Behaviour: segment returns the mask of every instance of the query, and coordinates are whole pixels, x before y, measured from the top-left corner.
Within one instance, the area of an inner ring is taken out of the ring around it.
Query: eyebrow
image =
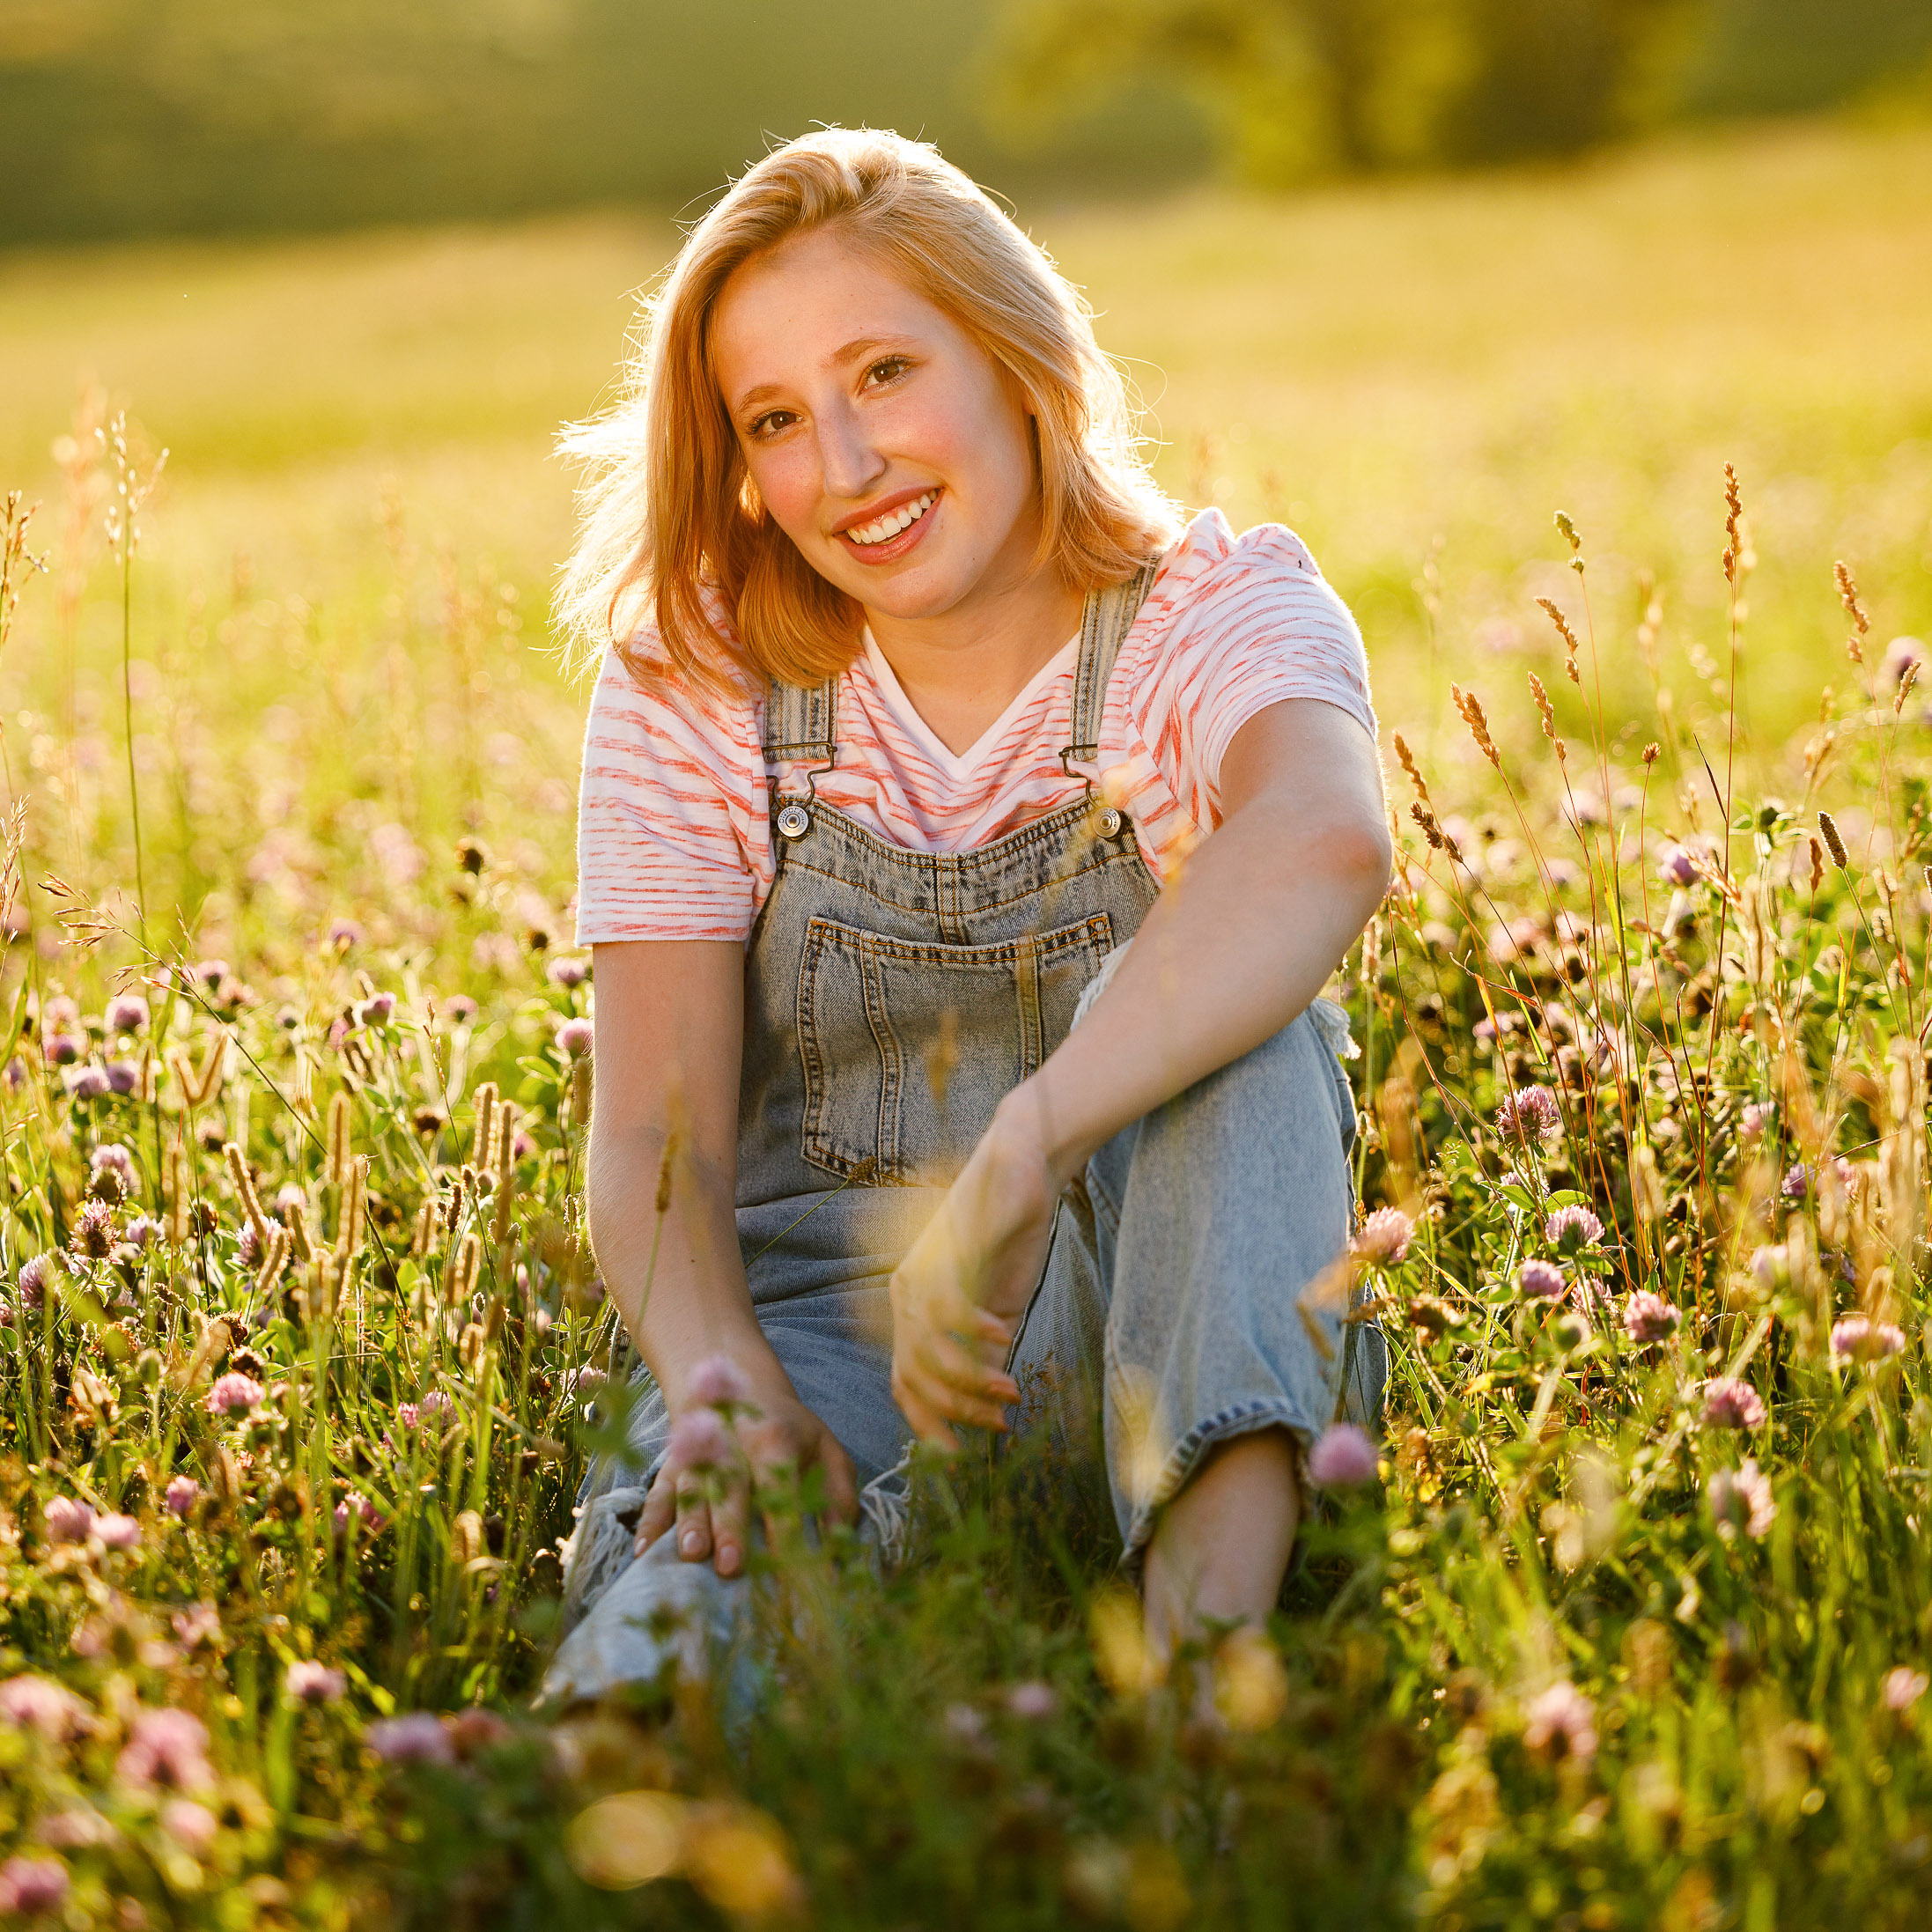
[[[906,336],[874,336],[854,338],[836,350],[830,359],[834,366],[847,365],[875,353],[881,349],[910,345],[915,338]],[[738,412],[753,409],[783,394],[782,385],[766,383],[756,386],[743,394],[736,406]]]

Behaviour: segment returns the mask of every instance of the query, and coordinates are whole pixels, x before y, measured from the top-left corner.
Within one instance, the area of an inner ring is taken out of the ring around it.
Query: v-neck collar
[[[1041,688],[1060,675],[1076,659],[1080,642],[1077,633],[1045,664],[964,753],[955,754],[940,740],[907,697],[867,626],[863,631],[863,650],[867,667],[893,718],[923,753],[955,784],[970,777],[996,748],[1014,719],[1036,697]]]

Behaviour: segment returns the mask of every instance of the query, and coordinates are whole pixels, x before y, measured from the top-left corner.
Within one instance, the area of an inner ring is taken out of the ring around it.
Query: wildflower
[[[403,1403],[398,1405],[396,1415],[400,1426],[407,1430],[414,1430],[417,1426],[419,1412],[417,1404]]]
[[[113,1089],[107,1073],[99,1066],[89,1065],[78,1068],[68,1080],[68,1091],[76,1101],[91,1101],[107,1097]]]
[[[1374,1479],[1378,1473],[1378,1454],[1374,1443],[1361,1429],[1352,1424],[1341,1423],[1328,1427],[1308,1452],[1305,1466],[1309,1479],[1320,1488],[1360,1486]]]
[[[116,996],[107,1004],[104,1018],[106,1029],[111,1033],[138,1034],[146,1029],[150,1021],[150,1009],[144,998],[136,993],[124,993]]]
[[[1397,1207],[1385,1206],[1368,1214],[1351,1242],[1352,1251],[1371,1265],[1392,1266],[1404,1261],[1413,1235],[1413,1221]]]
[[[444,1009],[453,1025],[463,1026],[473,1022],[478,1012],[477,1001],[467,995],[459,993],[450,999]]]
[[[1894,684],[1904,679],[1908,669],[1923,675],[1927,646],[1918,638],[1906,634],[1893,638],[1886,648],[1883,661],[1883,675]]]
[[[703,1406],[688,1410],[673,1422],[668,1445],[670,1458],[676,1466],[704,1471],[713,1470],[733,1461],[734,1440],[729,1427],[715,1408]]]
[[[1785,1174],[1781,1184],[1781,1192],[1787,1199],[1802,1200],[1808,1197],[1811,1185],[1811,1172],[1803,1161],[1794,1163]]]
[[[962,1702],[949,1705],[943,1714],[943,1725],[949,1737],[959,1744],[970,1748],[979,1745],[984,1741],[986,1731],[985,1718],[974,1706]]]
[[[1900,1353],[1905,1346],[1905,1337],[1899,1326],[1885,1323],[1874,1323],[1862,1314],[1854,1314],[1838,1320],[1830,1334],[1830,1351],[1834,1359],[1869,1361]]]
[[[382,991],[355,1003],[352,1011],[357,1025],[380,1027],[386,1025],[394,1014],[396,999],[392,992]]]
[[[1527,1298],[1552,1300],[1563,1295],[1568,1285],[1568,1279],[1559,1266],[1546,1260],[1532,1258],[1523,1263],[1517,1276],[1517,1288]]]
[[[209,958],[197,962],[189,970],[189,978],[210,989],[217,988],[229,977],[231,970],[227,962],[216,958]]]
[[[1007,1692],[1005,1700],[1007,1709],[1013,1716],[1028,1721],[1043,1721],[1053,1715],[1058,1707],[1058,1696],[1051,1685],[1043,1680],[1034,1679],[1014,1685]]]
[[[70,1885],[66,1868],[56,1859],[17,1855],[0,1866],[0,1916],[25,1918],[49,1912],[63,1901]]]
[[[564,1051],[572,1057],[590,1053],[595,1035],[593,1022],[586,1018],[576,1017],[564,1021],[557,1029],[557,1043]]]
[[[311,1705],[333,1701],[342,1697],[346,1691],[346,1678],[343,1672],[312,1660],[299,1660],[289,1664],[284,1681],[288,1695],[297,1701]]]
[[[262,1403],[267,1392],[262,1384],[246,1374],[232,1371],[218,1378],[213,1385],[206,1400],[206,1406],[211,1414],[232,1415],[237,1412],[250,1413]]]
[[[350,1490],[336,1505],[334,1513],[335,1526],[339,1533],[346,1530],[351,1517],[358,1517],[365,1526],[373,1530],[380,1530],[385,1521],[371,1500],[358,1491]]]
[[[136,1518],[124,1514],[107,1513],[96,1518],[92,1527],[92,1536],[106,1549],[126,1552],[138,1550],[141,1541],[140,1525]]]
[[[1766,1133],[1774,1120],[1775,1106],[1769,1102],[1753,1102],[1746,1104],[1741,1111],[1739,1128],[1741,1137],[1747,1142],[1755,1142]]]
[[[1737,1471],[1719,1469],[1707,1484],[1707,1499],[1721,1533],[1729,1537],[1741,1530],[1753,1540],[1762,1539],[1777,1515],[1770,1482],[1753,1459],[1746,1459]]]
[[[74,1253],[96,1259],[107,1257],[116,1244],[118,1236],[111,1206],[106,1200],[92,1198],[84,1202],[70,1239]]]
[[[589,976],[589,963],[579,957],[560,956],[550,960],[547,969],[547,977],[554,984],[566,989],[573,989],[581,984]]]
[[[108,1064],[105,1071],[105,1077],[111,1092],[118,1095],[128,1095],[136,1092],[140,1084],[142,1071],[136,1063],[127,1060],[117,1060]]]
[[[1567,1679],[1560,1679],[1530,1702],[1523,1742],[1533,1751],[1552,1757],[1569,1757],[1586,1761],[1595,1755],[1598,1742],[1592,1701]]]
[[[1911,1708],[1932,1685],[1932,1679],[1924,1672],[1905,1666],[1899,1666],[1888,1672],[1882,1684],[1882,1700],[1886,1707],[1894,1712],[1902,1713]]]
[[[80,1060],[86,1051],[86,1040],[73,1035],[56,1033],[47,1036],[43,1041],[43,1057],[48,1065],[55,1066],[69,1066]]]
[[[1562,1125],[1560,1106],[1551,1088],[1539,1083],[1515,1089],[1497,1106],[1496,1123],[1499,1132],[1513,1139],[1524,1137],[1551,1141],[1561,1134]]]
[[[1580,1206],[1571,1205],[1556,1210],[1546,1218],[1544,1230],[1546,1240],[1561,1253],[1573,1254],[1598,1243],[1604,1232],[1602,1222],[1594,1213]]]
[[[1684,845],[1673,844],[1665,846],[1660,858],[1659,874],[1665,882],[1681,889],[1686,889],[1695,884],[1700,874],[1694,855]]]
[[[514,1134],[512,1147],[512,1159],[520,1161],[528,1158],[538,1152],[538,1144],[527,1132],[519,1128]]]
[[[202,1856],[212,1843],[219,1827],[216,1816],[206,1807],[189,1799],[179,1798],[167,1801],[158,1816],[161,1827],[192,1855]]]
[[[160,1785],[184,1791],[203,1789],[214,1783],[214,1774],[207,1759],[208,1734],[203,1723],[190,1713],[178,1709],[140,1710],[135,1717],[130,1739],[117,1759],[116,1773],[129,1785],[144,1788]]]
[[[0,1684],[0,1721],[21,1729],[32,1729],[51,1743],[58,1743],[80,1735],[90,1722],[85,1705],[64,1686],[47,1678],[28,1674],[15,1677]]]
[[[203,1600],[172,1615],[171,1623],[178,1640],[189,1650],[215,1646],[223,1632],[218,1611],[211,1602]]]
[[[1704,1420],[1714,1427],[1754,1430],[1763,1425],[1766,1412],[1761,1397],[1749,1383],[1735,1377],[1711,1378],[1703,1383]]]
[[[165,1508],[176,1517],[185,1519],[194,1508],[201,1495],[201,1486],[194,1478],[182,1473],[172,1478],[167,1485],[164,1495]]]
[[[1641,1344],[1655,1344],[1667,1339],[1680,1324],[1680,1312],[1662,1296],[1649,1290],[1637,1290],[1626,1299],[1623,1314],[1623,1327],[1633,1340]]]
[[[449,1765],[454,1759],[454,1750],[445,1726],[433,1713],[418,1711],[370,1725],[365,1740],[378,1757],[393,1765]]]
[[[131,1189],[135,1181],[133,1156],[126,1146],[116,1141],[97,1145],[90,1156],[90,1172],[96,1178],[103,1173],[112,1173],[124,1188]]]
[[[26,1064],[17,1053],[8,1058],[0,1074],[10,1091],[18,1092],[25,1086],[27,1077]]]
[[[46,1252],[30,1258],[21,1265],[17,1279],[22,1309],[38,1311],[44,1303],[48,1280],[53,1264],[53,1257]]]
[[[143,1252],[164,1234],[164,1228],[160,1222],[144,1213],[136,1216],[128,1223],[122,1232],[124,1243]]]
[[[362,925],[353,919],[341,918],[332,922],[328,933],[327,944],[340,953],[362,944],[365,935]]]
[[[724,1353],[715,1353],[701,1360],[693,1369],[686,1389],[691,1403],[725,1408],[744,1405],[750,1401],[752,1390],[748,1376],[734,1359]]]
[[[94,1522],[93,1511],[85,1501],[57,1495],[45,1504],[43,1519],[49,1538],[55,1543],[85,1543],[92,1532]]]

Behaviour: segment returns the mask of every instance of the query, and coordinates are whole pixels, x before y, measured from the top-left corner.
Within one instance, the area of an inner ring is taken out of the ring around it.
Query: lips
[[[849,527],[839,534],[856,549],[870,549],[883,546],[923,520],[938,500],[940,490],[929,489],[860,524]]]

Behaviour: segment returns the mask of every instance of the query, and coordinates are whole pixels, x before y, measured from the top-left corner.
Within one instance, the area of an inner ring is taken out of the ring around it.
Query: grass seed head
[[[1827,812],[1821,810],[1818,815],[1819,829],[1834,863],[1842,870],[1848,870],[1848,855],[1832,816]]]

